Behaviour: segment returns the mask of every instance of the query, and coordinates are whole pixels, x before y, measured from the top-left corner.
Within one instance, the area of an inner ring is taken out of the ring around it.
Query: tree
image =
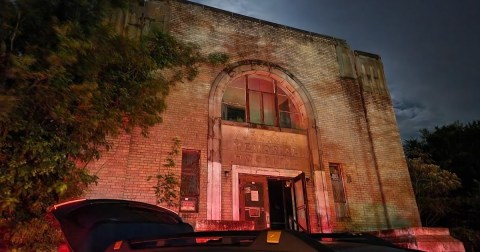
[[[196,75],[198,66],[209,59],[219,59],[226,61],[226,57],[204,57],[195,45],[181,42],[166,34],[153,31],[140,39],[117,35],[104,19],[121,8],[128,9],[131,4],[130,0],[107,0],[103,1],[87,0],[70,1],[62,0],[0,0],[0,109],[0,213],[0,228],[7,230],[6,240],[13,246],[25,246],[25,229],[39,222],[38,227],[44,227],[43,221],[48,208],[62,199],[80,195],[85,187],[95,182],[96,177],[89,174],[85,167],[91,160],[100,158],[102,151],[110,149],[109,137],[115,137],[118,133],[140,127],[146,136],[150,127],[162,121],[161,114],[166,108],[165,99],[171,86],[184,79],[192,79]],[[31,235],[32,243],[40,247],[42,235]],[[33,251],[34,247],[23,247]]]
[[[455,122],[451,124],[439,127],[435,127],[432,132],[426,129],[420,131],[421,135],[421,139],[420,143],[425,152],[430,154],[432,159],[442,168],[456,173],[463,181],[465,191],[469,191],[475,188],[480,178],[480,121],[475,121],[465,124]]]
[[[439,127],[435,127],[433,131],[425,129],[420,131],[421,135],[419,139],[411,139],[406,141],[404,147],[419,208],[424,225],[443,226],[451,228],[453,235],[462,240],[468,250],[476,251],[480,249],[480,121],[474,121],[466,124],[455,122],[451,124]],[[461,181],[462,187],[455,187],[457,176]],[[452,190],[448,192],[448,187]]]
[[[424,226],[435,226],[442,217],[453,211],[450,204],[451,192],[461,187],[461,182],[455,173],[454,173],[441,169],[438,165],[427,163],[422,158],[418,157],[416,158],[408,159],[408,166],[420,215]]]

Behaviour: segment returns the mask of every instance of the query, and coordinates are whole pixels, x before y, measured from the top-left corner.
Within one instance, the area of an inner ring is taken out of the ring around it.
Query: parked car
[[[154,238],[156,239],[134,240],[121,240],[111,244],[106,251],[111,252],[151,252],[155,251],[160,252],[165,251],[194,252],[209,252],[216,251],[239,252],[261,251],[266,252],[301,252],[360,251],[383,251],[388,252],[411,251],[416,250],[404,250],[377,238],[373,238],[362,234],[334,234],[335,238],[329,237],[325,237],[321,238],[316,235],[312,235],[290,230],[264,230],[262,231],[231,231],[209,232],[200,232],[178,235],[170,235]]]
[[[163,235],[190,233],[194,231],[192,226],[183,222],[181,218],[174,212],[164,208],[141,202],[110,199],[99,199],[85,200],[86,199],[67,202],[54,206],[51,212],[59,222],[65,237],[71,250],[77,252],[103,251],[111,244],[119,240],[128,240],[154,238]]]
[[[336,234],[308,234],[290,230],[233,231],[194,232],[192,226],[184,222],[176,213],[164,208],[140,202],[108,199],[72,201],[54,206],[52,212],[60,224],[71,251],[77,252],[96,251],[122,252],[129,251],[157,251],[202,252],[225,251],[229,252],[244,251],[290,251],[294,252],[327,251],[407,251],[396,247],[392,244],[371,235],[350,233]]]

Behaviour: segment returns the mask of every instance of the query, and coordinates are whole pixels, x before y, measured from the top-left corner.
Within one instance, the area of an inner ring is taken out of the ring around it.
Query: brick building
[[[149,20],[144,29],[154,26],[164,29],[179,39],[198,44],[204,53],[221,52],[229,56],[229,62],[222,66],[203,65],[194,81],[177,84],[167,98],[168,104],[162,123],[152,128],[147,139],[138,130],[118,137],[111,151],[90,166],[91,171],[99,176],[98,185],[91,187],[86,197],[129,199],[155,203],[154,181],[146,178],[165,171],[164,162],[175,138],[181,140],[181,154],[177,156],[174,171],[181,180],[182,197],[175,208],[185,220],[194,224],[211,220],[220,220],[226,223],[254,223],[255,228],[292,228],[308,230],[312,232],[365,231],[421,226],[393,109],[380,56],[358,51],[352,51],[344,40],[268,22],[185,1],[158,1],[116,17],[114,21],[124,33],[140,32],[128,25],[146,16]]]

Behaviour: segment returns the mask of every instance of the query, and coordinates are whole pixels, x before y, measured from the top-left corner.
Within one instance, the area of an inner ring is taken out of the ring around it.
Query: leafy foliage
[[[28,221],[17,223],[15,223],[16,227],[9,228],[17,231],[7,233],[5,238],[18,248],[13,251],[55,251],[55,245],[58,245],[63,242],[63,235],[51,216],[48,218],[34,218]]]
[[[43,219],[48,207],[63,199],[78,197],[88,185],[95,182],[97,178],[89,173],[85,167],[91,160],[100,158],[101,152],[109,149],[111,144],[108,140],[120,133],[139,126],[146,136],[149,128],[162,120],[161,114],[166,108],[165,99],[171,86],[185,78],[191,79],[196,75],[200,63],[209,62],[208,57],[202,56],[195,45],[180,42],[167,34],[155,32],[139,38],[133,38],[117,35],[105,20],[112,12],[136,2],[127,0],[107,0],[103,1],[85,0],[74,1],[56,0],[0,0],[0,91],[0,217],[3,228],[8,230],[9,235],[21,234],[34,220]],[[21,239],[6,239],[16,246],[23,246]],[[31,232],[45,230],[40,228]]]
[[[475,121],[465,124],[455,122],[451,124],[435,128],[431,131],[424,129],[420,131],[421,135],[420,139],[412,139],[405,142],[405,152],[408,159],[411,175],[422,219],[424,225],[439,226],[446,226],[452,229],[452,234],[463,241],[473,251],[480,250],[479,244],[480,230],[480,121]],[[458,178],[461,182],[461,187],[458,187]]]
[[[420,214],[422,216],[423,224],[426,226],[431,226],[436,224],[440,218],[445,216],[452,211],[449,200],[451,191],[460,188],[461,182],[455,174],[445,170],[440,169],[440,167],[436,165],[427,163],[421,158],[408,159],[408,165],[415,194]]]
[[[477,182],[480,181],[480,121],[475,121],[465,124],[457,122],[448,125],[437,127],[431,132],[425,129],[421,131],[421,137],[420,146],[425,152],[430,154],[432,159],[442,168],[456,173],[462,179],[465,191],[469,191],[477,186]]]
[[[214,64],[222,64],[226,62],[227,62],[229,57],[224,53],[212,53],[208,55],[207,59],[209,63]]]
[[[177,199],[178,201],[179,187],[180,183],[177,175],[170,170],[176,166],[175,158],[179,155],[180,151],[180,140],[174,137],[173,142],[172,150],[168,154],[166,158],[165,163],[163,166],[167,169],[167,173],[161,173],[156,175],[157,182],[154,187],[157,205],[158,204],[166,203],[168,207],[178,207]],[[147,179],[150,180],[151,176]]]

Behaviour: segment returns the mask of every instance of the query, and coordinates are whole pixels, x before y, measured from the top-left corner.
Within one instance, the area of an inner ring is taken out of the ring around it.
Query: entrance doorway
[[[308,204],[306,196],[305,176],[302,172],[299,176],[292,178],[239,174],[239,216],[241,220],[254,221],[256,230],[269,229],[287,229],[310,233],[308,217]]]
[[[291,181],[287,179],[273,178],[268,179],[269,198],[270,220],[270,225],[272,229],[293,229],[292,219],[294,215],[293,207],[293,203],[291,189]]]

